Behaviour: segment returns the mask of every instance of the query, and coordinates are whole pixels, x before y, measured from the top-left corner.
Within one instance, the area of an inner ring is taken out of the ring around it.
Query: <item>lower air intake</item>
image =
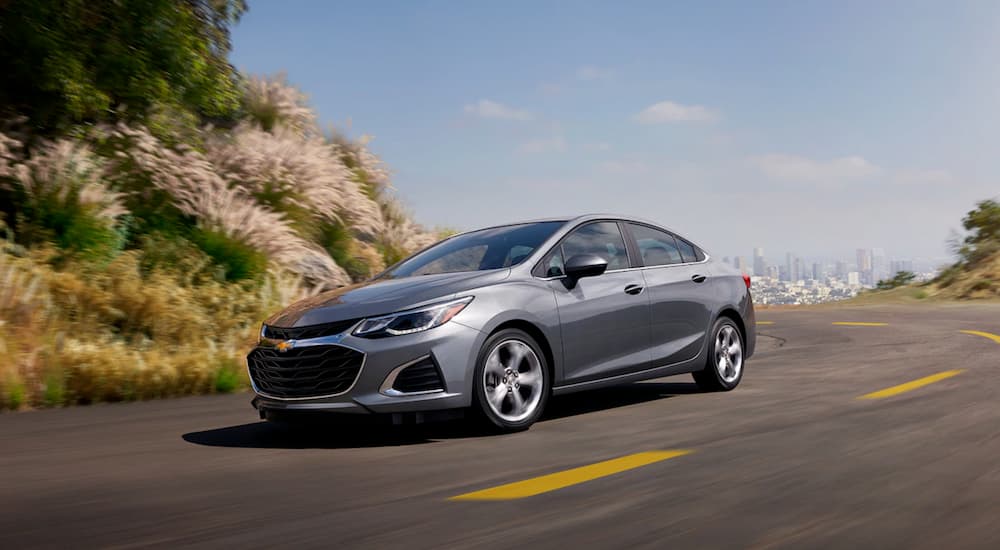
[[[445,389],[439,369],[432,359],[429,357],[402,370],[397,376],[391,388],[403,393],[410,393],[434,391]]]

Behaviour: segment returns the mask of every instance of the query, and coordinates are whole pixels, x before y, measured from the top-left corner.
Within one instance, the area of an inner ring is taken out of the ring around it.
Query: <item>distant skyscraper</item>
[[[741,273],[748,274],[750,273],[748,269],[746,258],[741,256],[735,257],[735,264],[737,268]]]
[[[872,284],[872,255],[870,249],[856,249],[857,261],[857,269],[859,276],[860,284]]]
[[[888,277],[888,266],[887,264],[885,250],[881,248],[872,248],[872,262],[871,266],[872,272],[872,284],[873,284]]]
[[[860,280],[859,273],[855,271],[847,273],[847,283],[850,285],[860,285]]]
[[[909,260],[893,260],[890,265],[890,269],[888,275],[890,278],[895,276],[898,273],[904,271],[913,272],[913,262]]]
[[[835,269],[835,275],[837,279],[842,280],[846,280],[847,275],[848,271],[846,262],[842,261],[837,261]]]
[[[795,276],[794,265],[794,256],[791,252],[787,252],[786,257],[785,268],[786,280],[790,281],[794,281],[798,278]]]
[[[764,249],[759,247],[754,249],[753,270],[753,275],[760,277],[766,275],[766,263],[764,257]]]
[[[779,279],[780,271],[778,266],[768,265],[767,268],[767,277],[773,279]]]
[[[823,266],[819,263],[813,263],[812,268],[812,280],[819,281],[823,279]]]
[[[807,275],[806,274],[805,264],[801,257],[796,257],[794,262],[794,266],[793,281],[797,281],[806,279]]]

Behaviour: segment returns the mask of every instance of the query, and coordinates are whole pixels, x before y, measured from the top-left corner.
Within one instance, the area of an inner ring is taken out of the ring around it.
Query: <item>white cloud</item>
[[[579,68],[576,73],[577,79],[585,81],[603,80],[611,78],[614,73],[611,69],[599,67],[591,65],[587,65]]]
[[[648,107],[633,117],[635,121],[644,124],[657,124],[677,122],[711,122],[721,119],[721,113],[713,109],[698,105],[684,105],[671,101],[662,101]]]
[[[864,179],[880,173],[881,169],[861,156],[849,156],[836,158],[829,160],[817,160],[799,156],[782,154],[771,154],[749,158],[750,162],[755,166],[766,176],[772,179],[784,181],[813,182],[831,182]]]
[[[513,108],[500,103],[486,99],[482,99],[475,103],[465,105],[463,110],[467,114],[488,119],[500,119],[522,121],[532,120],[533,116],[529,112]]]
[[[893,182],[903,185],[946,185],[954,183],[954,177],[948,171],[942,170],[919,170],[908,169],[896,171],[893,175]]]
[[[518,146],[517,150],[521,153],[531,154],[550,153],[560,153],[568,151],[568,146],[564,138],[559,136],[548,138],[543,138],[526,141]]]

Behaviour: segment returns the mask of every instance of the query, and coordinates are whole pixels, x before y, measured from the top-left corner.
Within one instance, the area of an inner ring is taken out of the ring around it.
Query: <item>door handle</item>
[[[706,280],[706,276],[699,274],[694,274],[696,275],[692,275],[691,280],[695,282],[696,283],[702,283]]]
[[[624,290],[625,293],[631,295],[637,295],[641,294],[644,289],[644,287],[640,285],[635,284],[631,284],[626,286]]]

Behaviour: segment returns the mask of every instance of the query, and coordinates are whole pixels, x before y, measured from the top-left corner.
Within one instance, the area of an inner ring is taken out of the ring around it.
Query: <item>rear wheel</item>
[[[548,398],[551,382],[547,365],[538,345],[530,335],[517,329],[505,329],[491,336],[484,344],[478,358],[473,381],[474,408],[488,428],[504,432],[511,432],[527,429],[541,416]]]
[[[720,317],[713,326],[712,337],[705,367],[702,371],[694,372],[693,376],[699,387],[706,391],[728,391],[734,389],[741,381],[744,369],[743,344],[743,336],[734,321],[726,317]]]

